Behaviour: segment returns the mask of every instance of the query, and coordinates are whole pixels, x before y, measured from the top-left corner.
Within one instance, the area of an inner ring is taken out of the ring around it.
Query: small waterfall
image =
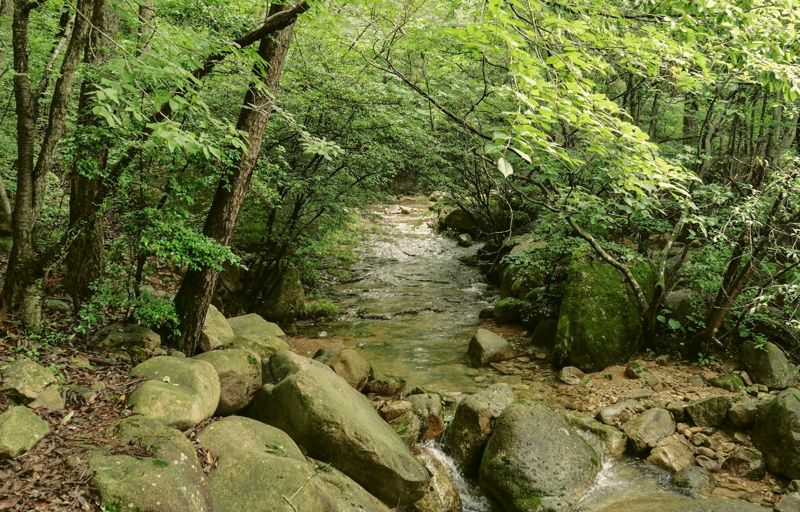
[[[443,452],[439,443],[431,441],[421,444],[429,449],[432,455],[447,468],[449,474],[460,496],[462,504],[462,512],[492,512],[493,508],[489,499],[481,494],[477,487],[465,479],[457,467],[453,459]]]

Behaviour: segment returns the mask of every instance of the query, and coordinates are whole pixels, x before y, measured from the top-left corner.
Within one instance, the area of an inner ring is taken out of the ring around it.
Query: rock
[[[750,398],[745,398],[732,404],[730,409],[728,412],[728,417],[732,425],[736,428],[742,430],[750,428],[755,420],[759,402],[757,400]]]
[[[695,457],[695,461],[697,465],[706,470],[713,473],[719,471],[720,468],[718,463],[710,457],[703,455],[699,455]]]
[[[494,421],[513,401],[513,392],[507,384],[495,384],[480,392],[465,398],[458,404],[453,419],[447,427],[443,442],[443,450],[451,456],[467,477],[477,475],[482,454],[491,433]]]
[[[690,445],[684,436],[680,434],[673,434],[660,440],[651,451],[646,461],[663,468],[673,473],[686,469],[694,465],[694,455]]]
[[[29,359],[25,357],[20,357],[15,360],[0,365],[0,391],[16,402],[24,404],[29,403],[37,398],[50,386],[56,384],[56,378],[50,371]]]
[[[791,481],[790,481],[786,489],[790,492],[800,492],[800,480],[793,480]]]
[[[116,323],[107,326],[97,332],[94,337],[93,345],[98,348],[107,349],[116,349],[128,351],[139,349],[148,352],[152,351],[161,345],[161,339],[159,335],[152,330],[145,327],[133,324],[128,324]]]
[[[444,429],[444,423],[442,402],[440,396],[436,394],[414,394],[405,398],[412,404],[413,412],[421,421],[421,428],[418,441],[427,441],[437,439],[442,436]]]
[[[716,459],[717,455],[716,451],[708,447],[704,446],[700,446],[695,449],[696,453],[699,455],[705,456],[711,459]]]
[[[605,452],[610,456],[615,458],[620,457],[624,454],[626,448],[627,438],[623,432],[618,429],[600,422],[582,414],[570,413],[563,415],[567,421],[573,428],[587,433],[598,440],[602,446],[600,447],[596,446],[597,443],[591,445],[599,452]]]
[[[771,472],[791,478],[800,478],[800,389],[790,388],[780,393],[777,397],[760,408],[755,421],[752,436],[753,444],[763,453],[766,463],[767,469]]]
[[[126,455],[96,455],[91,457],[89,466],[93,473],[92,484],[98,491],[104,504],[116,503],[127,509],[133,510],[175,512],[191,510],[201,512],[211,511],[211,506],[203,472],[198,463],[193,445],[179,431],[168,427],[156,420],[140,416],[134,416],[119,422],[115,428],[117,440],[124,445],[135,443],[145,447],[152,456],[143,458]]]
[[[493,317],[496,323],[505,325],[506,324],[517,324],[522,322],[523,318],[523,310],[524,302],[515,298],[508,297],[499,300],[494,304],[493,311]]]
[[[66,314],[70,314],[73,309],[71,305],[67,302],[63,300],[50,298],[45,300],[44,305],[44,310],[51,313]]]
[[[65,409],[65,399],[57,385],[51,385],[46,388],[36,399],[28,404],[28,407],[32,409],[43,409],[47,411],[59,411]]]
[[[740,393],[745,391],[746,387],[741,377],[738,374],[733,373],[721,376],[720,376],[710,380],[709,383],[713,386],[732,392],[736,392]]]
[[[671,357],[667,354],[663,354],[656,357],[655,361],[658,366],[667,366],[670,362]]]
[[[531,343],[535,346],[550,349],[554,346],[558,323],[555,319],[546,319],[539,322],[533,332],[531,338]]]
[[[624,400],[606,407],[600,410],[597,416],[599,420],[607,425],[617,426],[626,422],[635,414],[638,404],[632,400]]]
[[[268,288],[268,292],[264,299],[257,307],[257,312],[264,318],[272,321],[281,322],[294,320],[303,313],[305,306],[305,296],[299,273],[294,266],[290,265],[282,273],[275,284]]]
[[[731,405],[730,397],[721,395],[698,400],[688,403],[685,408],[685,412],[695,425],[703,427],[715,427],[720,425],[724,422]]]
[[[490,319],[494,318],[494,309],[492,308],[484,308],[480,310],[479,315],[479,319]]]
[[[187,359],[170,356],[160,356],[148,360],[135,367],[129,374],[134,377],[146,377],[150,379],[141,384],[130,396],[129,403],[135,412],[161,421],[167,425],[183,430],[190,428],[213,415],[217,408],[220,398],[220,380],[213,365],[206,361],[195,359]]]
[[[378,411],[385,421],[389,423],[395,419],[412,412],[413,406],[408,400],[393,400],[383,405]]]
[[[369,363],[356,349],[344,349],[331,356],[326,363],[335,373],[341,377],[357,390],[362,392],[368,381],[371,369]]]
[[[418,460],[428,469],[432,477],[425,495],[418,501],[406,507],[401,508],[398,512],[462,512],[462,505],[459,493],[451,477],[447,466],[438,453],[426,447],[422,447],[417,455]]]
[[[209,351],[224,346],[233,342],[234,338],[234,331],[223,314],[214,305],[209,305],[200,339],[200,347],[202,351]]]
[[[538,404],[518,403],[511,404],[497,419],[480,465],[480,485],[508,512],[522,512],[543,510],[564,510],[572,506],[591,486],[600,468],[599,456],[589,444],[558,415]]]
[[[671,479],[671,483],[677,487],[690,490],[694,492],[701,492],[709,489],[714,486],[714,480],[712,475],[706,470],[698,466],[692,466],[679,471],[672,475]]]
[[[694,299],[699,298],[697,293],[689,289],[679,289],[667,293],[664,298],[664,307],[671,313],[670,317],[680,322],[682,326],[687,326],[689,322],[689,318],[694,311],[692,304]]]
[[[628,400],[640,400],[648,398],[652,396],[654,392],[653,388],[647,387],[637,388],[626,394],[624,398]]]
[[[428,196],[428,200],[432,202],[437,202],[446,197],[448,193],[441,191],[434,191]]]
[[[234,332],[234,339],[231,343],[232,347],[249,349],[257,353],[260,358],[267,358],[276,353],[288,350],[288,344],[282,339],[285,335],[278,325],[265,320],[257,314],[249,314],[228,319],[229,324]]]
[[[554,351],[556,362],[563,364],[569,363],[585,371],[598,371],[608,366],[628,359],[635,349],[641,326],[638,302],[621,273],[610,265],[595,258],[588,246],[581,246],[572,256],[564,296],[562,301]],[[649,263],[634,265],[632,270],[648,297],[651,293],[653,270]]]
[[[385,376],[376,376],[376,378],[369,380],[363,391],[366,393],[370,393],[382,396],[396,396],[400,394],[406,386],[406,380],[399,377]]]
[[[448,213],[444,218],[442,222],[443,227],[459,233],[472,233],[476,232],[476,225],[472,216],[464,210],[457,209]]]
[[[578,385],[582,384],[585,377],[585,374],[579,369],[575,367],[571,366],[567,366],[562,368],[559,372],[559,379],[562,383],[570,385]]]
[[[790,362],[782,350],[775,343],[768,342],[761,348],[750,342],[744,342],[740,350],[739,361],[741,366],[748,374],[753,381],[767,386],[773,389],[784,389],[795,384],[798,374],[797,368]]]
[[[13,406],[0,415],[0,459],[9,458],[16,458],[31,449],[50,432],[49,425],[35,413],[26,407],[22,406]]]
[[[631,361],[626,367],[624,375],[630,379],[638,379],[642,378],[648,374],[648,371],[643,365],[640,361]]]
[[[262,388],[248,411],[248,415],[283,430],[306,449],[311,456],[329,462],[387,504],[412,503],[423,496],[429,477],[427,470],[419,464],[391,427],[384,422],[368,400],[329,368],[309,359],[305,365],[297,365],[293,373],[287,373],[272,389]],[[280,359],[289,359],[289,355],[282,353],[272,357],[270,361],[274,377],[281,378],[275,371],[275,367],[292,367],[280,363]]]
[[[392,428],[397,434],[406,446],[412,449],[419,440],[422,429],[422,420],[412,411],[411,411],[393,420],[389,423]]]
[[[720,468],[736,476],[753,480],[759,480],[764,477],[766,473],[766,469],[763,456],[759,451],[752,448],[740,447],[724,460]]]
[[[476,367],[484,366],[492,362],[499,362],[515,358],[515,352],[509,343],[502,337],[492,332],[485,329],[478,329],[470,342],[468,350],[468,355],[471,366]]]
[[[642,453],[657,446],[659,441],[675,432],[675,423],[667,410],[658,408],[654,408],[646,411],[636,416],[624,424],[622,429],[628,437],[628,444],[634,453]]]
[[[229,415],[240,411],[248,405],[262,384],[262,372],[261,363],[254,353],[247,350],[234,348],[232,349],[216,350],[200,354],[195,358],[210,362],[219,376],[220,386],[220,396],[218,405],[214,414],[221,416]]]
[[[459,235],[458,234],[457,240],[458,244],[463,247],[469,247],[473,245],[473,240],[471,235],[467,233],[463,233]]]
[[[759,505],[742,501],[707,499],[694,499],[678,497],[660,497],[649,497],[614,503],[610,506],[601,509],[595,512],[617,512],[621,511],[630,512],[768,512]]]
[[[685,418],[685,409],[686,403],[682,401],[674,401],[667,404],[667,409],[670,413],[675,421],[683,421]]]
[[[787,494],[778,502],[774,508],[774,512],[796,512],[800,511],[800,493],[792,492]]]

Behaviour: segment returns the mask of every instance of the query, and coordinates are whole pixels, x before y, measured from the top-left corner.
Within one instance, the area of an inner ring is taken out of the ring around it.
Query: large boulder
[[[220,379],[213,365],[207,361],[166,356],[160,356],[148,360],[135,367],[129,374],[134,377],[145,377],[149,378],[130,395],[129,403],[135,412],[158,420],[168,425],[182,430],[190,428],[213,415],[218,406],[220,398]]]
[[[564,296],[561,306],[554,350],[556,361],[562,364],[571,364],[585,371],[598,371],[608,366],[628,359],[634,353],[641,328],[639,305],[635,295],[619,270],[593,256],[589,247],[583,246],[572,255]],[[653,268],[648,262],[632,266],[632,271],[648,297],[653,287]]]
[[[797,368],[790,362],[783,351],[773,343],[769,342],[762,346],[749,342],[744,342],[740,350],[739,357],[739,363],[743,370],[747,372],[750,377],[754,382],[762,384],[774,389],[784,389],[795,384],[798,376]]]
[[[204,351],[209,351],[223,346],[233,342],[235,336],[233,330],[225,316],[213,305],[209,305],[200,339],[200,348]]]
[[[671,415],[666,409],[654,408],[646,411],[634,417],[623,425],[622,429],[628,437],[628,442],[629,446],[634,453],[641,453],[656,447],[659,441],[675,432],[676,425]]]
[[[273,386],[264,386],[247,412],[250,416],[285,431],[312,456],[330,463],[389,505],[414,502],[422,497],[430,476],[394,431],[377,413],[368,399],[350,386],[347,382],[321,363],[308,359],[304,365],[289,361],[285,365],[280,360],[298,357],[279,353],[270,360],[273,376],[279,381]]]
[[[278,325],[267,321],[257,314],[249,314],[227,319],[234,332],[234,340],[230,343],[232,347],[249,349],[257,353],[261,359],[267,358],[276,353],[288,350],[288,345],[282,338],[286,336]]]
[[[344,379],[353,387],[358,391],[362,391],[369,380],[371,367],[368,361],[355,349],[344,349],[329,355],[323,351],[319,351],[315,355],[315,359],[325,363],[338,375]]]
[[[215,414],[220,416],[229,415],[239,411],[248,405],[262,384],[262,374],[261,363],[255,354],[247,350],[232,348],[234,349],[215,350],[201,354],[196,357],[212,364],[219,377],[220,383],[220,399]]]
[[[486,329],[478,329],[470,342],[468,349],[468,357],[471,366],[476,367],[484,366],[492,362],[499,362],[514,358],[515,353],[509,342],[502,337]]]
[[[303,313],[305,305],[305,296],[299,273],[294,266],[288,266],[271,288],[257,309],[258,313],[267,319],[278,322],[291,321]]]
[[[792,479],[800,479],[800,390],[793,387],[782,392],[774,399],[760,408],[753,428],[752,439],[755,446],[763,453],[767,468],[770,472],[782,475]]]
[[[443,444],[443,450],[454,459],[466,476],[472,476],[477,475],[483,451],[491,433],[494,421],[513,401],[513,392],[507,384],[496,384],[480,392],[465,398],[458,405],[454,416],[445,433]]]
[[[27,404],[35,400],[49,387],[56,384],[55,376],[50,371],[26,357],[21,357],[0,366],[0,391],[19,403]]]
[[[215,512],[286,512],[326,510],[348,512],[389,511],[384,505],[347,477],[330,467],[312,460],[307,460],[299,448],[287,434],[276,428],[248,418],[231,416],[211,424],[203,430],[199,437],[200,445],[219,458],[208,479]]]
[[[35,413],[26,407],[22,406],[13,406],[0,415],[0,459],[7,458],[15,458],[31,449],[50,432],[49,425]]]
[[[203,472],[199,465],[193,446],[180,431],[166,426],[157,420],[140,416],[134,416],[120,421],[115,428],[115,436],[119,444],[124,445],[134,443],[147,449],[150,457],[137,457],[122,454],[116,455],[97,454],[90,458],[89,467],[93,473],[92,484],[98,492],[103,503],[109,505],[115,504],[124,509],[160,512],[180,512],[189,510],[203,512],[212,510]]]
[[[563,418],[539,404],[527,403],[514,403],[502,413],[495,424],[494,429],[483,456],[480,468],[480,484],[507,512],[534,512],[542,510],[564,510],[570,508],[592,485],[601,465],[598,454]]]

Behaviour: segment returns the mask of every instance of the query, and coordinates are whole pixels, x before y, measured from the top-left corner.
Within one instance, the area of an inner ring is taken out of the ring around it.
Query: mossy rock
[[[582,246],[572,255],[565,292],[560,311],[554,354],[559,364],[571,364],[585,371],[598,371],[608,366],[628,359],[636,349],[641,329],[641,316],[636,296],[620,271],[595,257],[588,246]],[[632,271],[647,297],[652,296],[654,285],[654,270],[650,262],[642,262],[633,266]]]
[[[35,413],[26,407],[22,406],[15,406],[0,414],[0,459],[7,458],[14,458],[30,450],[50,432],[49,425]]]
[[[213,305],[209,305],[204,324],[200,340],[200,346],[203,351],[209,351],[223,346],[230,343],[234,340],[235,335],[233,330],[225,316]]]
[[[499,300],[494,304],[493,314],[495,321],[499,324],[515,324],[523,322],[523,315],[526,303],[519,299],[508,297]]]
[[[262,371],[261,362],[255,353],[247,350],[234,348],[232,349],[216,350],[198,355],[196,358],[209,362],[213,365],[219,377],[220,383],[220,398],[215,414],[220,416],[229,415],[241,410],[248,405],[262,384]]]
[[[26,404],[31,402],[37,398],[48,388],[56,383],[56,379],[52,372],[26,357],[20,357],[15,360],[0,365],[0,391],[6,394],[13,400],[19,403]]]
[[[793,479],[800,479],[800,389],[790,388],[781,393],[774,399],[760,408],[757,414],[752,436],[753,443],[763,454],[769,471]]]
[[[261,359],[268,358],[274,354],[289,350],[288,344],[283,339],[286,335],[278,325],[267,321],[257,314],[248,314],[228,319],[229,324],[234,332],[234,340],[227,347],[248,349],[258,354]]]
[[[290,321],[302,315],[305,308],[305,296],[299,273],[294,266],[289,266],[282,274],[257,309],[258,313],[266,319],[279,322]]]
[[[709,382],[712,386],[729,391],[734,392],[742,393],[746,391],[746,386],[740,375],[732,373],[712,378]]]

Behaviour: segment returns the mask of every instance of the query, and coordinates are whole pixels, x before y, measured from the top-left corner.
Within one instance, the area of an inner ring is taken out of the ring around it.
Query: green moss
[[[510,297],[499,300],[494,307],[494,317],[497,322],[501,324],[505,324],[520,323],[523,318],[523,312],[525,305],[525,301]]]

